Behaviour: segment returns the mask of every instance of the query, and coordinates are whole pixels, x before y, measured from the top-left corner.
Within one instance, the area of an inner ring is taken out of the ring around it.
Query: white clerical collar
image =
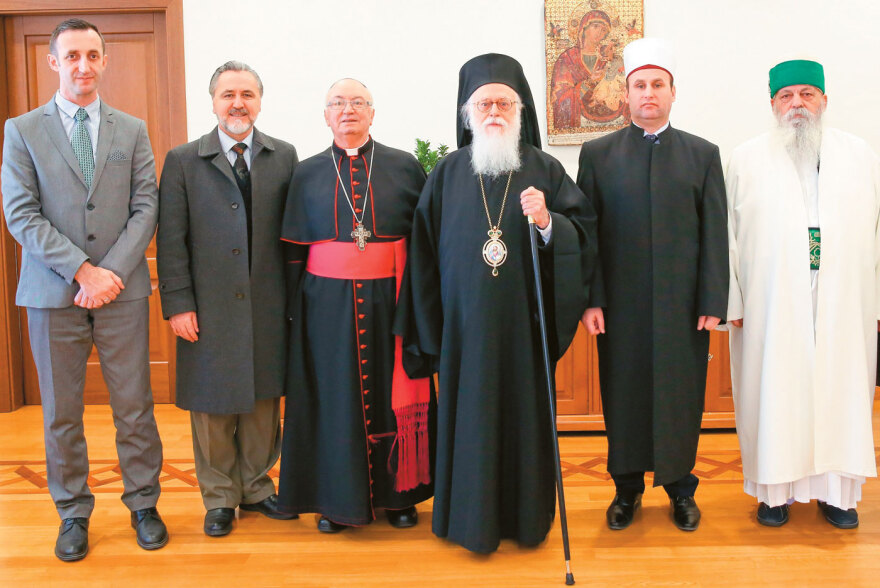
[[[59,109],[71,118],[75,118],[76,113],[80,107],[80,106],[63,97],[59,90],[55,95],[55,102]],[[83,107],[92,121],[100,121],[100,98],[96,97],[91,103]]]
[[[370,140],[370,136],[368,135],[365,141],[359,146],[355,148],[344,148],[340,147],[340,149],[344,149],[344,150],[349,157],[354,157],[359,155],[360,149],[364,147]]]
[[[632,121],[632,124],[644,131],[643,132],[643,136],[647,136],[648,134],[659,135],[668,128],[670,124],[669,121],[656,131],[652,133],[648,133],[644,128],[639,125],[634,121]]]
[[[253,136],[254,134],[252,126],[250,133],[242,141],[238,141],[230,136],[219,127],[218,128],[218,132],[221,145],[224,153],[228,153],[238,142],[245,143],[248,149],[252,149]]]

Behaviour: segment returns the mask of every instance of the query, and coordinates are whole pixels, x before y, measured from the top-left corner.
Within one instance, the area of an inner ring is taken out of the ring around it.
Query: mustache
[[[246,116],[250,114],[247,108],[230,108],[227,113],[232,116]]]
[[[501,116],[489,115],[481,124],[481,126],[484,127],[495,124],[499,125],[503,127],[507,127],[509,126],[506,120],[504,120]]]

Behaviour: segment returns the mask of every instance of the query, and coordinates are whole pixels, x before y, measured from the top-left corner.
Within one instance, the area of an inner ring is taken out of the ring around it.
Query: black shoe
[[[222,508],[209,509],[206,513],[204,521],[204,531],[206,535],[216,537],[228,535],[232,530],[235,513],[235,508],[220,507]]]
[[[392,510],[386,509],[386,515],[390,524],[396,528],[407,528],[415,526],[418,521],[418,515],[415,505],[408,508],[400,510]]]
[[[858,527],[859,523],[858,514],[855,508],[844,510],[827,504],[821,501],[817,501],[819,507],[827,521],[834,526],[841,529],[852,529]]]
[[[153,550],[158,549],[167,544],[169,537],[166,527],[155,507],[151,507],[131,512],[131,525],[136,531],[137,544],[145,550]]]
[[[697,529],[701,516],[701,514],[693,496],[677,496],[669,498],[672,508],[672,517],[676,527],[683,531],[693,531]]]
[[[621,530],[627,528],[633,521],[635,511],[641,506],[642,493],[630,494],[622,494],[617,493],[606,512],[606,518],[608,527],[613,530]]]
[[[338,524],[323,516],[320,516],[317,523],[317,527],[320,532],[325,533],[337,533],[347,528],[347,525]]]
[[[765,503],[761,502],[757,510],[757,521],[763,525],[773,527],[780,527],[789,521],[789,515],[790,509],[788,504],[784,504],[780,506],[771,507]]]
[[[60,560],[70,562],[83,559],[88,554],[88,535],[89,519],[81,517],[63,519],[60,526],[55,548],[55,554]]]
[[[272,494],[260,502],[249,504],[240,503],[239,507],[241,510],[248,511],[258,512],[272,519],[285,520],[299,519],[298,515],[284,512],[279,509],[277,503],[277,494]]]

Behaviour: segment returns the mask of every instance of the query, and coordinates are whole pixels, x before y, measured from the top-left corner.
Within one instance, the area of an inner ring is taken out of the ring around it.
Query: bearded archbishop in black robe
[[[414,156],[376,142],[367,134],[373,113],[370,94],[360,82],[346,78],[331,86],[325,116],[334,132],[334,145],[301,163],[292,179],[283,221],[282,239],[301,245],[299,259],[289,260],[288,280],[298,284],[288,314],[293,317],[278,502],[286,512],[320,512],[319,531],[330,533],[372,522],[378,509],[385,509],[390,523],[399,528],[416,524],[416,504],[431,497],[431,421],[435,416],[430,380],[409,381],[400,362],[401,347],[391,332],[397,293],[404,266],[414,207],[426,175]]]
[[[520,64],[506,55],[489,54],[474,58],[461,68],[458,106],[469,123],[458,120],[458,149],[440,162],[431,174],[416,207],[409,258],[394,331],[404,335],[404,364],[412,376],[439,371],[437,439],[433,533],[484,554],[496,550],[504,537],[532,547],[545,539],[555,514],[555,484],[550,413],[545,385],[527,219],[536,194],[546,224],[539,239],[551,354],[554,363],[569,346],[587,302],[588,288],[595,257],[595,215],[586,199],[557,160],[541,151],[534,101]],[[487,239],[487,228],[500,230],[502,246]],[[513,145],[514,158],[498,160],[497,155],[508,150],[502,144]],[[474,99],[484,89],[498,89],[497,94]],[[474,123],[478,108],[485,120]]]

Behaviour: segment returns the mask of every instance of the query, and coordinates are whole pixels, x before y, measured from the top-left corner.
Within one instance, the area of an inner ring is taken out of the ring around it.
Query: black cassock
[[[293,318],[278,501],[285,510],[296,513],[317,512],[340,524],[363,525],[375,519],[375,508],[403,509],[431,497],[433,490],[429,483],[399,494],[394,489],[396,419],[391,406],[391,387],[394,346],[392,327],[396,301],[396,278],[346,280],[320,277],[307,272],[303,262],[290,264],[289,279],[299,284],[288,311]],[[414,156],[369,140],[353,158],[334,145],[333,150],[345,189],[354,201],[358,217],[366,205],[363,223],[372,234],[366,245],[409,238],[413,212],[426,177]],[[285,210],[282,239],[302,245],[300,258],[307,256],[308,245],[330,241],[352,243],[353,214],[337,176],[328,149],[302,162],[293,176]],[[373,166],[368,199],[366,190],[371,162]]]
[[[726,317],[729,275],[726,196],[718,148],[703,139],[669,127],[659,135],[659,145],[647,143],[639,126],[632,126],[582,145],[577,183],[591,201],[599,218],[599,264],[592,285],[590,307],[603,307],[606,333],[598,336],[601,395],[609,448],[608,470],[612,475],[654,470],[654,485],[671,483],[687,475],[694,466],[704,401],[710,332],[696,330],[699,315]]]
[[[527,222],[518,197],[530,185],[544,192],[552,218],[552,239],[541,250],[552,358],[557,359],[569,345],[586,304],[595,248],[595,216],[588,202],[558,161],[531,146],[523,144],[523,168],[513,174],[500,228],[509,255],[494,278],[481,253],[489,228],[478,180],[470,165],[471,147],[462,148],[445,158],[429,177],[417,206],[405,282],[402,288],[395,331],[404,335],[404,363],[412,376],[439,371],[437,442],[433,531],[475,552],[494,552],[503,537],[528,545],[538,545],[549,531],[555,512],[555,485],[550,416],[544,381]],[[505,175],[486,183],[486,195],[493,224],[497,221],[507,180]]]

